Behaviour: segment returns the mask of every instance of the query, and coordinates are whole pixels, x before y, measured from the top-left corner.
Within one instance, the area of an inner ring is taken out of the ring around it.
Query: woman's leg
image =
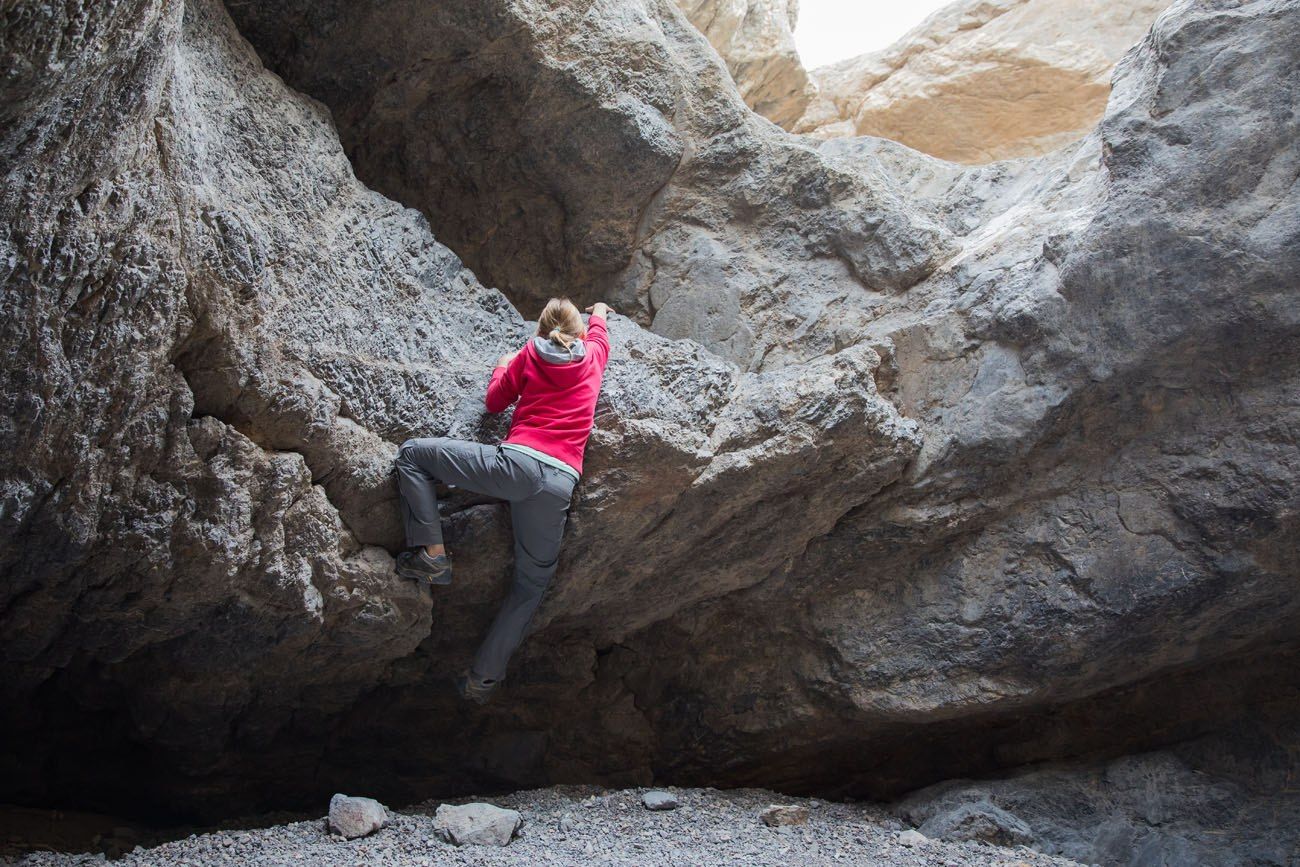
[[[499,680],[504,677],[508,661],[521,641],[550,581],[556,572],[561,541],[574,485],[573,479],[561,471],[534,461],[543,468],[544,482],[542,490],[527,499],[510,503],[515,540],[515,574],[513,584],[475,658],[471,672],[483,681]]]
[[[510,500],[529,496],[536,488],[536,481],[502,454],[499,447],[442,437],[409,439],[401,445],[395,462],[408,546],[437,546],[443,543],[435,490],[435,482],[453,485],[484,495]]]

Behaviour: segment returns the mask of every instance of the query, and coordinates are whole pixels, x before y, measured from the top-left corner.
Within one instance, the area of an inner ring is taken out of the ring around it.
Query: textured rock
[[[760,819],[766,826],[775,827],[797,825],[802,825],[807,823],[809,816],[809,811],[807,807],[802,805],[772,805],[760,812]]]
[[[3,432],[13,449],[0,456],[3,691],[4,784],[7,800],[107,802],[127,789],[173,808],[245,811],[352,789],[394,798],[581,779],[641,786],[693,781],[890,794],[954,774],[1195,736],[1300,683],[1296,412],[1300,210],[1295,93],[1300,9],[1280,2],[1177,4],[1119,65],[1105,119],[1076,147],[1024,162],[963,169],[875,138],[812,144],[751,115],[713,51],[673,4],[645,1],[577,8],[523,2],[230,4],[280,78],[267,73],[210,0],[22,9],[6,18],[2,138]],[[613,356],[558,575],[495,709],[464,708],[444,680],[472,652],[508,581],[508,525],[502,507],[460,492],[447,502],[458,586],[434,598],[390,575],[398,522],[389,468],[395,444],[416,433],[492,439],[504,426],[480,411],[487,369],[528,327],[502,295],[481,285],[416,213],[367,190],[353,177],[333,125],[364,180],[426,212],[439,237],[524,307],[555,287],[616,301]]]
[[[384,827],[389,818],[387,809],[384,805],[371,798],[348,796],[338,793],[331,798],[328,817],[328,826],[330,831],[349,839],[365,836]]]
[[[1142,37],[1170,0],[968,0],[944,7],[888,48],[813,71],[817,95],[800,121],[781,125],[814,136],[870,135],[888,138],[941,158],[970,164],[1045,153],[1081,138],[1100,120],[1109,94],[1112,69],[1121,56]]]
[[[747,368],[757,368],[769,353],[808,360],[857,341],[818,334],[805,349],[779,348],[786,334],[756,332],[741,308],[805,304],[789,318],[803,320],[813,311],[808,299],[833,295],[818,284],[899,291],[923,278],[951,248],[948,234],[899,199],[893,183],[878,174],[836,170],[807,145],[785,137],[748,111],[712,48],[671,2],[631,0],[589,15],[582,8],[529,1],[520,3],[320,2],[293,0],[284,4],[232,4],[232,12],[265,61],[293,86],[328,103],[361,179],[379,190],[427,213],[435,232],[485,281],[530,304],[558,290],[589,300],[616,291],[621,308],[666,337],[691,337]]]
[[[1090,864],[1159,863],[1237,865],[1289,865],[1300,848],[1300,798],[1287,788],[1296,771],[1300,730],[1289,712],[1290,719],[1255,720],[1227,732],[1187,742],[1173,749],[1108,760],[1059,763],[990,781],[952,781],[918,791],[896,806],[897,813],[924,826],[961,811],[1007,810],[1032,827],[1033,849]]]
[[[491,617],[510,563],[503,509],[463,494],[451,499],[448,531],[463,584],[429,609],[429,594],[393,575],[390,553],[401,544],[391,463],[396,443],[412,435],[500,436],[504,420],[483,417],[482,391],[493,356],[522,340],[526,326],[500,294],[482,287],[428,232],[422,217],[365,189],[354,179],[322,107],[296,96],[262,68],[217,5],[197,2],[155,7],[101,6],[14,19],[5,45],[20,76],[5,114],[22,120],[5,141],[5,433],[15,444],[0,469],[5,486],[5,727],[8,732],[65,731],[10,759],[9,792],[48,798],[62,785],[106,792],[131,783],[129,750],[105,753],[97,712],[125,739],[150,742],[163,773],[150,783],[161,802],[183,807],[193,779],[270,780],[317,789],[322,739],[365,690],[413,688],[419,702],[470,653]],[[602,645],[694,602],[762,580],[842,515],[900,476],[918,446],[916,428],[874,392],[875,352],[854,346],[797,371],[747,372],[688,343],[673,343],[616,319],[613,355],[588,477],[572,521],[571,563],[538,624],[568,619],[553,646],[559,659],[573,659],[574,634],[602,633]],[[41,771],[41,750],[98,757],[65,778]],[[404,728],[394,747],[443,742],[395,714],[383,723]],[[63,44],[67,61],[44,54],[51,29],[83,32],[86,45]],[[450,707],[423,719],[443,732],[460,728],[451,695],[432,693]],[[329,750],[343,765],[373,767],[373,736],[356,752]],[[784,526],[791,503],[809,513],[796,533]],[[700,564],[693,552],[708,539],[721,559]],[[738,522],[762,531],[770,546],[735,531]]]
[[[927,838],[954,841],[981,841],[1003,846],[1030,844],[1035,841],[1032,831],[1020,819],[986,800],[961,803],[949,809],[936,812],[924,821],[919,830]]]
[[[786,128],[792,127],[804,114],[813,91],[808,74],[800,60],[793,37],[798,17],[798,0],[677,0],[677,4],[723,58],[744,100],[753,110]]]
[[[438,835],[446,841],[458,846],[469,845],[486,845],[507,846],[522,823],[522,818],[519,812],[509,809],[504,809],[488,803],[470,803],[461,805],[440,805],[437,809],[434,820],[434,828]]]
[[[791,561],[740,589],[732,550],[694,551],[597,609],[560,582],[538,616],[554,640],[596,631],[595,655],[567,664],[534,654],[536,686],[520,703],[547,698],[546,680],[583,674],[578,707],[604,706],[594,727],[559,732],[539,715],[504,735],[499,759],[552,775],[646,781],[648,772],[716,783],[722,751],[729,776],[796,787],[861,771],[856,783],[881,794],[962,768],[1035,760],[1099,741],[1142,743],[1157,717],[1185,734],[1232,716],[1270,683],[1297,675],[1289,656],[1300,611],[1286,583],[1295,568],[1296,451],[1284,432],[1294,425],[1295,342],[1296,192],[1284,182],[1296,157],[1296,130],[1283,96],[1292,86],[1297,9],[1280,4],[1179,4],[1119,66],[1106,119],[1079,144],[1034,161],[964,169],[877,139],[836,139],[814,147],[749,116],[709,48],[667,3],[624,3],[618,16],[578,18],[520,3],[509,10],[513,54],[460,28],[461,65],[489,87],[492,72],[541,83],[527,104],[498,89],[472,102],[441,85],[440,49],[402,41],[407,30],[447,25],[448,9],[436,5],[394,34],[369,4],[287,18],[238,6],[240,25],[290,83],[328,101],[361,174],[425,207],[448,185],[480,186],[487,197],[517,198],[534,177],[491,152],[492,175],[459,168],[478,153],[449,118],[515,116],[557,91],[581,94],[585,138],[626,128],[619,93],[653,94],[682,149],[682,158],[642,211],[621,272],[566,271],[565,285],[611,297],[641,324],[785,383],[800,400],[767,413],[774,421],[797,416],[815,366],[866,346],[883,359],[872,375],[904,415],[919,422],[920,447],[900,478],[820,529]],[[369,106],[402,106],[402,92],[436,92],[441,112],[385,114],[384,140],[455,142],[427,189],[417,168],[367,144],[381,134]],[[624,431],[599,424],[576,529],[606,503],[641,508],[614,480],[636,469],[615,461]],[[565,182],[632,189],[639,169],[617,153],[588,146]],[[712,531],[725,547],[763,537],[739,508]],[[802,528],[810,511],[776,484],[759,500]],[[528,114],[542,141],[573,142],[569,115]],[[660,65],[560,64],[579,45],[581,57],[655,56]],[[662,602],[702,583],[723,592],[671,611]],[[528,79],[515,64],[539,55],[563,80]],[[621,632],[598,625],[631,609],[656,612]],[[563,196],[566,224],[591,220],[590,202]],[[659,540],[690,538],[700,516],[653,531]],[[638,556],[604,559],[611,591]],[[736,464],[746,484],[761,483],[766,456]],[[604,555],[575,532],[570,563]],[[717,431],[743,430],[765,417],[756,396],[753,411]],[[385,74],[351,76],[364,56]],[[492,274],[490,260],[471,244],[465,255]],[[375,57],[373,42],[397,39],[400,49]],[[658,134],[648,127],[637,147],[653,154]],[[486,219],[475,234],[511,242]],[[927,723],[926,740],[907,733]]]

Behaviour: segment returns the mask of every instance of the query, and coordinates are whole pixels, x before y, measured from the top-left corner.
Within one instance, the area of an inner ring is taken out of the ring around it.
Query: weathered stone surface
[[[807,823],[809,816],[809,811],[807,807],[800,805],[772,805],[760,812],[760,818],[763,824],[772,827],[802,825]]]
[[[505,509],[462,493],[448,500],[457,588],[434,598],[390,576],[398,524],[389,467],[395,443],[411,435],[498,436],[505,422],[482,417],[481,394],[491,360],[524,336],[524,320],[429,234],[423,219],[356,182],[325,111],[264,71],[211,0],[16,13],[6,20],[3,156],[3,434],[15,447],[0,458],[4,735],[29,749],[4,761],[6,798],[106,800],[128,786],[174,806],[245,811],[346,788],[393,798],[580,779],[639,786],[661,779],[889,794],[958,773],[1194,736],[1300,681],[1297,517],[1300,229],[1295,93],[1300,12],[1292,3],[1178,3],[1118,68],[1105,120],[1076,147],[1019,163],[965,169],[874,138],[808,143],[750,115],[706,41],[669,2],[605,4],[587,11],[531,3],[231,5],[245,30],[289,84],[325,101],[362,177],[426,212],[442,238],[525,307],[556,286],[617,302],[612,359],[558,577],[511,672],[510,702],[487,710],[461,706],[445,680],[473,649],[509,579]]]
[[[744,100],[753,110],[786,128],[790,128],[804,115],[814,89],[797,52],[793,34],[798,18],[798,0],[677,0],[677,4],[723,58]]]
[[[461,805],[442,804],[436,810],[434,828],[444,840],[457,846],[470,845],[486,845],[507,846],[523,821],[519,811],[501,808],[487,803],[470,803]]]
[[[800,120],[782,126],[820,137],[867,135],[886,137],[943,159],[972,164],[1042,154],[1081,138],[1098,122],[1107,103],[1113,66],[1145,33],[1170,0],[969,0],[944,7],[888,48],[812,71],[817,94]]]
[[[329,784],[329,762],[373,768],[373,740],[320,764],[323,738],[366,691],[413,688],[420,699],[471,652],[497,604],[510,553],[502,508],[462,494],[450,499],[449,540],[457,551],[458,593],[436,599],[392,574],[391,552],[401,545],[391,466],[395,443],[413,435],[499,436],[503,421],[484,418],[481,398],[492,357],[523,339],[524,323],[500,294],[484,288],[428,232],[422,217],[367,190],[354,179],[325,112],[265,72],[216,4],[199,1],[150,7],[111,6],[18,17],[6,30],[6,53],[19,78],[4,109],[26,127],[5,139],[5,434],[15,445],[5,456],[5,727],[10,733],[68,732],[38,740],[6,776],[11,794],[50,799],[65,784],[92,793],[135,783],[129,751],[104,751],[97,713],[125,740],[150,743],[161,771],[155,792],[170,806],[182,806],[194,780],[223,777],[240,789],[266,778],[288,788]],[[616,346],[564,572],[538,625],[557,622],[558,658],[570,658],[576,634],[589,653],[679,608],[762,580],[845,514],[898,477],[919,446],[915,427],[875,393],[873,350],[852,346],[801,369],[750,373],[687,342],[676,344],[619,319],[611,324]],[[41,751],[76,756],[83,749],[98,758],[71,777],[42,773]],[[63,55],[46,53],[51,31],[85,32]],[[443,743],[415,724],[391,745]],[[456,709],[421,721],[445,732],[459,728]],[[791,506],[807,513],[796,531],[787,525]],[[695,551],[707,541],[719,559],[701,562]]]
[[[581,7],[543,3],[314,2],[291,0],[285,3],[232,5],[232,12],[265,61],[291,84],[330,105],[345,147],[365,183],[426,213],[437,236],[458,252],[481,279],[530,304],[558,290],[588,300],[605,293],[623,310],[667,337],[690,337],[748,369],[817,357],[858,341],[848,334],[814,333],[798,346],[789,345],[821,310],[815,299],[901,290],[923,279],[952,248],[949,234],[898,197],[895,185],[881,174],[836,170],[808,144],[784,136],[746,108],[715,52],[670,0],[632,0],[589,14]],[[746,315],[751,308],[769,309],[787,321],[763,331]]]
[[[331,799],[327,821],[329,830],[348,839],[365,836],[384,827],[388,820],[388,812],[384,805],[371,798],[347,796],[337,792]]]
[[[1012,846],[1032,843],[1034,839],[1032,832],[1020,819],[987,800],[977,800],[960,803],[948,809],[935,812],[921,824],[919,831],[928,838],[955,841],[981,841],[1003,846]]]
[[[1060,763],[989,781],[951,781],[918,791],[896,806],[898,814],[925,827],[944,822],[944,816],[992,810],[1013,813],[1032,839],[1024,841],[1037,850],[1089,864],[1142,864],[1289,865],[1300,848],[1300,800],[1287,786],[1299,770],[1297,746],[1300,735],[1293,718],[1288,722],[1254,720],[1224,733],[1187,742],[1172,749],[1101,761]]]

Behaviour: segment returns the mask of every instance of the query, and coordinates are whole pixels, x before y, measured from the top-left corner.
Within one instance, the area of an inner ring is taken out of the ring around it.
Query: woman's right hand
[[[599,302],[587,307],[586,311],[592,315],[607,318],[608,313],[614,312],[610,306],[604,302]]]

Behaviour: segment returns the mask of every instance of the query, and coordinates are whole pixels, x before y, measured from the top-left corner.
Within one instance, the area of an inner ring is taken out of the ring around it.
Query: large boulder
[[[429,232],[423,216],[364,188],[354,177],[326,111],[267,73],[216,2],[196,1],[31,10],[7,23],[4,161],[4,436],[3,606],[5,742],[27,746],[6,756],[6,794],[27,799],[101,799],[144,784],[158,809],[256,810],[333,787],[330,767],[374,768],[375,750],[444,743],[423,760],[452,755],[458,722],[454,696],[429,687],[460,668],[488,624],[510,570],[506,509],[467,495],[451,497],[448,534],[457,556],[458,592],[437,597],[394,575],[392,554],[402,546],[392,465],[397,443],[417,434],[498,438],[505,420],[485,417],[481,398],[493,357],[524,340],[526,324],[501,294],[483,286]],[[688,342],[672,342],[618,318],[592,461],[575,513],[564,578],[539,624],[562,619],[590,651],[697,601],[760,581],[876,491],[897,480],[918,447],[916,428],[875,392],[876,352],[852,346],[796,371],[749,372]],[[389,686],[449,705],[378,748],[359,718],[360,748],[326,752],[328,733]],[[154,774],[141,776],[130,744],[146,744]],[[550,646],[558,659],[572,659],[569,636]],[[807,514],[796,531],[787,526],[791,507]],[[264,804],[235,794],[257,786]],[[762,528],[763,544],[736,528]]]
[[[1101,118],[1109,93],[1112,70],[1120,57],[1146,33],[1157,14],[1169,5],[1169,0],[967,0],[944,6],[890,47],[813,70],[816,93],[803,117],[786,128],[820,137],[867,135],[886,137],[944,159],[970,164],[1041,154],[1082,138]]]

